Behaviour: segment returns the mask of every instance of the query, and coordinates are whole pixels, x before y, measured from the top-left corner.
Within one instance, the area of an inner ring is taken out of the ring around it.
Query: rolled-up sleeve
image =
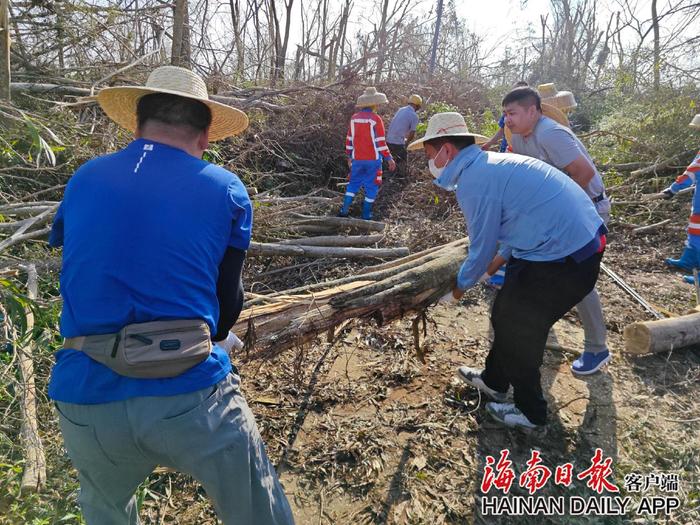
[[[463,291],[475,285],[486,270],[489,264],[497,252],[502,210],[500,201],[492,198],[470,198],[463,208],[467,222],[470,239],[469,255],[462,265],[458,274],[457,287]]]
[[[507,261],[509,260],[512,254],[512,247],[505,245],[503,245],[499,248],[498,253],[501,257]]]

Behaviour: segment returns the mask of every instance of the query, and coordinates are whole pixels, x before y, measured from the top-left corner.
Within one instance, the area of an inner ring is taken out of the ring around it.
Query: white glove
[[[448,304],[446,305],[456,304],[459,300],[454,297],[452,289],[450,291],[439,299],[438,302],[442,304]]]
[[[230,332],[225,340],[215,343],[227,352],[225,353],[231,353],[234,349],[239,351],[243,349],[244,344],[234,333]]]

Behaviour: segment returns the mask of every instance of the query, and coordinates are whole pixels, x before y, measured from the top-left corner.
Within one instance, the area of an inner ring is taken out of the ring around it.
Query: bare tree
[[[176,0],[174,10],[172,45],[171,60],[172,65],[180,66],[189,68],[191,65],[191,53],[189,23],[189,9],[188,0]]]
[[[0,0],[0,99],[10,100],[10,84],[11,80],[10,59],[10,31],[9,4],[9,0]]]

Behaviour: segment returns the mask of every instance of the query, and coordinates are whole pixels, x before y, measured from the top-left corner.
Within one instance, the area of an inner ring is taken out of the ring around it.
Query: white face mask
[[[428,163],[429,169],[431,173],[435,179],[439,178],[449,162],[444,165],[443,167],[439,168],[435,165],[434,159],[438,157],[442,151],[444,144],[433,159],[429,159]]]

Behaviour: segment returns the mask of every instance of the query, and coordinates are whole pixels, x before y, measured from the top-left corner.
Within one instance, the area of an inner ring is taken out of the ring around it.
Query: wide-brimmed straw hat
[[[568,117],[559,109],[546,103],[542,102],[541,104],[542,110],[542,114],[547,117],[553,120],[562,125],[570,128],[570,123]],[[505,126],[504,129],[505,136],[508,143],[511,143],[512,133],[508,126]]]
[[[363,93],[363,94],[358,97],[356,107],[367,107],[382,104],[388,103],[388,100],[385,94],[377,91],[376,87],[367,87]]]
[[[696,114],[690,123],[689,126],[697,129],[700,129],[700,114]]]
[[[420,139],[413,142],[408,146],[408,150],[417,150],[427,141],[438,138],[447,137],[474,137],[477,144],[482,144],[488,141],[487,137],[470,132],[462,115],[455,112],[436,113],[430,118],[425,135]]]
[[[209,132],[209,140],[214,141],[238,134],[248,127],[248,118],[244,112],[230,106],[210,100],[207,91],[206,85],[202,78],[188,69],[174,66],[162,66],[151,72],[145,86],[122,86],[105,88],[100,91],[97,97],[98,102],[107,115],[119,125],[133,132],[137,129],[137,105],[140,98],[149,94],[162,93],[176,95],[201,102],[208,106],[212,115],[212,120]]]
[[[538,84],[537,90],[541,97],[542,101],[563,111],[566,111],[577,107],[577,103],[573,94],[569,91],[558,91],[554,83]]]

